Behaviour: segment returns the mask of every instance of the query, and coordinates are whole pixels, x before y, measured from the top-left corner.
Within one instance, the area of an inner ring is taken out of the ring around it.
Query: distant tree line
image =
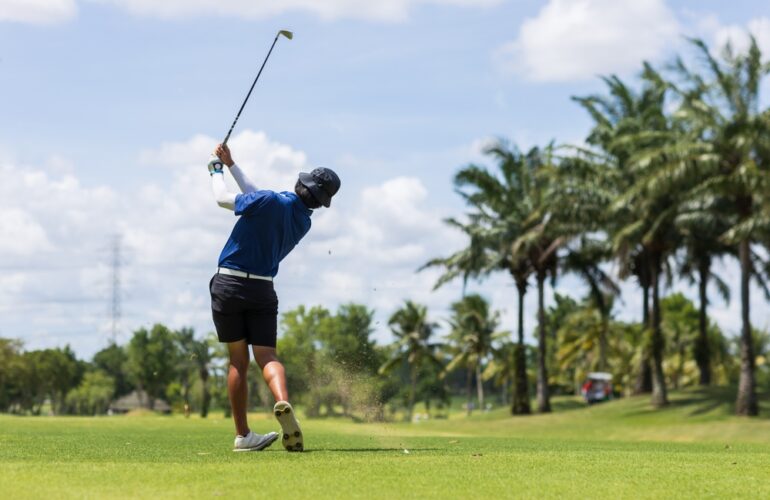
[[[360,304],[344,304],[334,313],[322,307],[299,307],[282,314],[278,349],[285,366],[292,400],[302,405],[309,417],[343,416],[361,420],[412,419],[417,404],[434,417],[445,416],[454,395],[462,400],[469,413],[475,408],[510,404],[517,368],[516,345],[508,332],[499,329],[499,315],[481,295],[469,294],[451,305],[451,315],[441,324],[429,317],[428,307],[406,300],[387,322],[395,340],[390,345],[378,345],[372,340],[374,312]],[[21,414],[64,414],[97,415],[106,413],[112,401],[137,389],[146,395],[143,405],[151,410],[156,399],[167,400],[175,411],[195,411],[205,418],[213,407],[229,415],[226,350],[213,333],[198,339],[191,329],[172,330],[158,323],[150,329],[137,329],[125,345],[109,344],[87,361],[79,360],[69,347],[26,351],[18,340],[0,339],[0,411]],[[643,324],[618,321],[611,312],[607,321],[597,310],[589,294],[582,302],[557,293],[555,303],[544,311],[545,333],[551,341],[546,356],[550,392],[576,395],[587,374],[600,366],[614,374],[618,395],[633,393],[635,374],[643,348]],[[695,305],[679,293],[662,299],[664,346],[663,360],[665,384],[676,389],[700,384],[699,370],[694,358],[698,343],[700,316]],[[708,321],[708,337],[714,383],[722,385],[737,384],[740,374],[740,342],[726,338],[715,323]],[[756,331],[754,337],[760,387],[770,390],[770,334]],[[250,371],[251,408],[269,408],[273,402],[256,369]],[[537,346],[525,345],[525,389],[530,392],[537,386]],[[599,338],[606,333],[606,346]]]

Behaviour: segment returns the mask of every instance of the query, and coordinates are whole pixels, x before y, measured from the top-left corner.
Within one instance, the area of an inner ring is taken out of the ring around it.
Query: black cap
[[[299,181],[309,190],[316,200],[324,206],[329,207],[331,202],[331,198],[337,193],[341,185],[340,179],[334,171],[327,168],[321,167],[313,170],[309,173],[299,173]]]

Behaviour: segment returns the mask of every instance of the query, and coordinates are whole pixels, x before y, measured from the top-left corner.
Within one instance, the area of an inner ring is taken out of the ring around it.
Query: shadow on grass
[[[711,416],[719,417],[734,416],[735,406],[735,399],[737,395],[737,388],[733,386],[707,387],[689,388],[669,394],[669,405],[657,409],[648,403],[635,411],[627,412],[626,415],[647,415],[665,412],[672,412],[684,409],[683,415],[689,417]],[[768,418],[764,402],[765,395],[759,390],[757,396],[762,407],[760,418]],[[649,397],[649,395],[635,397],[638,398]]]
[[[588,405],[581,399],[577,397],[569,397],[571,398],[558,399],[554,398],[551,402],[552,412],[563,412],[588,408]],[[536,400],[532,400],[531,407],[536,409]]]
[[[320,449],[307,449],[302,452],[304,453],[333,452],[363,452],[372,453],[377,452],[404,453],[405,448],[324,448]],[[432,451],[438,451],[440,448],[407,448],[409,452]]]

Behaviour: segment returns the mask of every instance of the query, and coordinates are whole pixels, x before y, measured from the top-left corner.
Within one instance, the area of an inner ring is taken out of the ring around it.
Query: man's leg
[[[268,385],[276,401],[288,401],[288,394],[284,367],[277,357],[275,348],[259,346],[252,346],[256,363],[261,368],[264,379]]]
[[[249,363],[249,355],[248,346],[245,340],[228,343],[229,356],[228,389],[232,412],[237,434],[241,436],[246,436],[249,432],[246,412],[247,408],[248,392],[247,372]]]
[[[291,405],[288,401],[288,394],[284,367],[276,355],[275,348],[258,346],[254,345],[253,350],[255,359],[262,370],[263,376],[269,387],[276,401],[273,411],[282,429],[282,444],[287,451],[303,451],[304,447],[303,440],[303,435]]]

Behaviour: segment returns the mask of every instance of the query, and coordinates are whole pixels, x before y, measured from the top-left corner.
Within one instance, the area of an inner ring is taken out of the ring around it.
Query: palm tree
[[[388,373],[398,366],[404,363],[408,364],[410,386],[408,406],[408,420],[411,421],[416,397],[418,377],[421,369],[427,362],[443,369],[441,362],[436,355],[436,351],[442,344],[429,342],[437,327],[436,323],[427,320],[427,307],[407,300],[404,305],[389,318],[389,325],[393,334],[396,338],[395,347],[391,358],[378,369],[380,374]]]
[[[676,147],[687,152],[686,161],[668,162],[650,182],[673,182],[685,176],[698,178],[695,187],[688,193],[691,200],[706,200],[716,197],[730,201],[730,228],[720,236],[722,241],[736,247],[741,271],[741,367],[736,409],[738,415],[756,416],[759,410],[756,392],[754,347],[751,340],[750,303],[750,281],[753,276],[761,279],[757,256],[751,244],[761,243],[770,221],[763,207],[767,206],[766,194],[770,181],[770,158],[768,144],[770,121],[767,111],[760,112],[760,89],[764,78],[770,71],[770,64],[764,63],[756,41],[752,36],[746,53],[735,53],[730,44],[725,45],[720,58],[714,57],[703,40],[691,40],[702,60],[705,76],[688,68],[680,58],[676,63],[677,73],[683,82],[681,88],[673,87],[682,102],[678,114],[692,130],[690,142]]]
[[[176,332],[175,339],[181,355],[179,366],[180,372],[182,376],[183,398],[188,409],[190,405],[189,397],[190,393],[190,377],[192,373],[196,373],[201,381],[201,407],[200,411],[201,417],[206,417],[209,409],[211,398],[210,392],[208,388],[209,370],[209,365],[212,359],[212,354],[210,350],[210,346],[207,340],[197,340],[194,335],[194,330],[190,328],[183,328]]]
[[[647,285],[652,291],[652,313],[646,324],[651,333],[650,350],[652,361],[652,403],[659,407],[668,403],[662,364],[664,341],[661,328],[660,292],[661,278],[670,257],[676,250],[678,235],[673,221],[677,214],[677,201],[682,189],[681,185],[663,186],[648,181],[650,171],[655,171],[662,159],[648,153],[668,145],[680,132],[673,121],[665,113],[665,101],[668,84],[648,63],[644,65],[642,92],[637,95],[617,77],[605,78],[612,98],[596,96],[578,99],[598,123],[588,140],[604,150],[611,159],[610,166],[620,174],[613,177],[620,182],[616,187],[617,197],[610,207],[609,215],[613,222],[610,231],[614,253],[621,265],[621,277],[634,273],[645,290],[644,299],[645,312],[648,306]]]
[[[514,376],[516,368],[516,360],[518,345],[507,340],[500,345],[491,349],[492,357],[482,374],[483,381],[493,380],[495,384],[502,387],[502,404],[507,406],[508,402],[507,398],[508,396],[510,383]]]
[[[729,209],[724,198],[713,198],[704,200],[684,202],[681,210],[675,221],[682,236],[683,250],[678,257],[678,270],[679,274],[698,286],[699,296],[699,328],[694,347],[694,356],[699,372],[699,385],[709,386],[712,380],[711,365],[711,350],[708,331],[708,287],[710,282],[714,283],[723,299],[728,302],[730,298],[730,290],[727,284],[717,275],[712,272],[713,260],[727,254],[734,255],[733,247],[724,243],[719,237],[729,228],[729,222],[725,215]]]
[[[586,140],[589,145],[599,150],[575,148],[578,154],[571,161],[562,164],[580,167],[576,191],[580,196],[572,204],[566,202],[565,206],[583,207],[595,204],[603,208],[603,214],[589,213],[587,219],[600,220],[601,230],[611,236],[626,221],[636,219],[630,211],[625,214],[625,221],[617,213],[610,214],[606,207],[632,186],[635,178],[628,164],[634,149],[627,143],[616,140],[624,134],[644,130],[644,117],[648,115],[647,108],[654,106],[655,100],[647,95],[638,96],[621,80],[615,76],[602,78],[608,89],[609,96],[595,95],[584,97],[573,97],[589,114],[595,123]],[[623,258],[618,258],[620,278],[635,277],[642,291],[642,334],[646,335],[650,324],[649,301],[652,282],[650,274],[650,257],[645,247],[638,246],[628,249]],[[639,359],[640,363],[633,392],[637,394],[653,391],[649,351],[644,348],[645,342],[637,342],[641,349]],[[567,174],[560,177],[569,180],[576,177],[567,169]]]
[[[466,225],[450,218],[447,222],[460,229],[469,237],[470,243],[468,247],[448,257],[430,260],[422,269],[435,266],[443,267],[445,271],[435,286],[440,286],[458,276],[462,276],[465,283],[469,277],[482,278],[495,271],[507,271],[513,278],[518,295],[518,335],[515,353],[515,369],[512,414],[531,414],[526,366],[526,351],[524,341],[524,299],[532,269],[527,259],[512,252],[512,245],[521,233],[523,220],[528,210],[526,193],[531,182],[539,153],[536,147],[525,154],[501,141],[484,151],[495,159],[499,169],[499,174],[494,173],[481,166],[470,164],[455,175],[455,182],[458,192],[472,209],[468,216],[469,221]]]
[[[445,369],[446,374],[461,366],[467,369],[467,383],[468,411],[470,415],[472,404],[472,379],[475,374],[479,407],[484,408],[484,398],[482,374],[482,366],[491,353],[493,341],[501,336],[508,335],[508,332],[496,332],[499,322],[499,312],[491,313],[488,302],[478,294],[471,294],[452,304],[453,313],[450,320],[451,330],[449,336],[452,358]]]
[[[598,335],[599,356],[597,368],[602,371],[606,371],[608,364],[608,346],[610,330],[611,313],[615,297],[620,296],[620,289],[613,279],[602,269],[600,264],[610,259],[612,254],[610,243],[606,240],[594,238],[589,234],[582,234],[572,243],[571,248],[563,258],[562,267],[562,273],[572,273],[578,275],[588,287],[588,299],[590,307],[599,314],[601,320]]]
[[[632,372],[634,355],[638,350],[635,344],[639,339],[636,326],[619,322],[611,317],[607,320],[604,313],[597,309],[592,298],[589,296],[584,299],[580,308],[568,315],[557,333],[558,339],[557,364],[563,376],[571,376],[570,382],[574,385],[577,392],[590,371],[608,371],[612,373],[614,385],[618,389],[625,388],[632,379]]]

